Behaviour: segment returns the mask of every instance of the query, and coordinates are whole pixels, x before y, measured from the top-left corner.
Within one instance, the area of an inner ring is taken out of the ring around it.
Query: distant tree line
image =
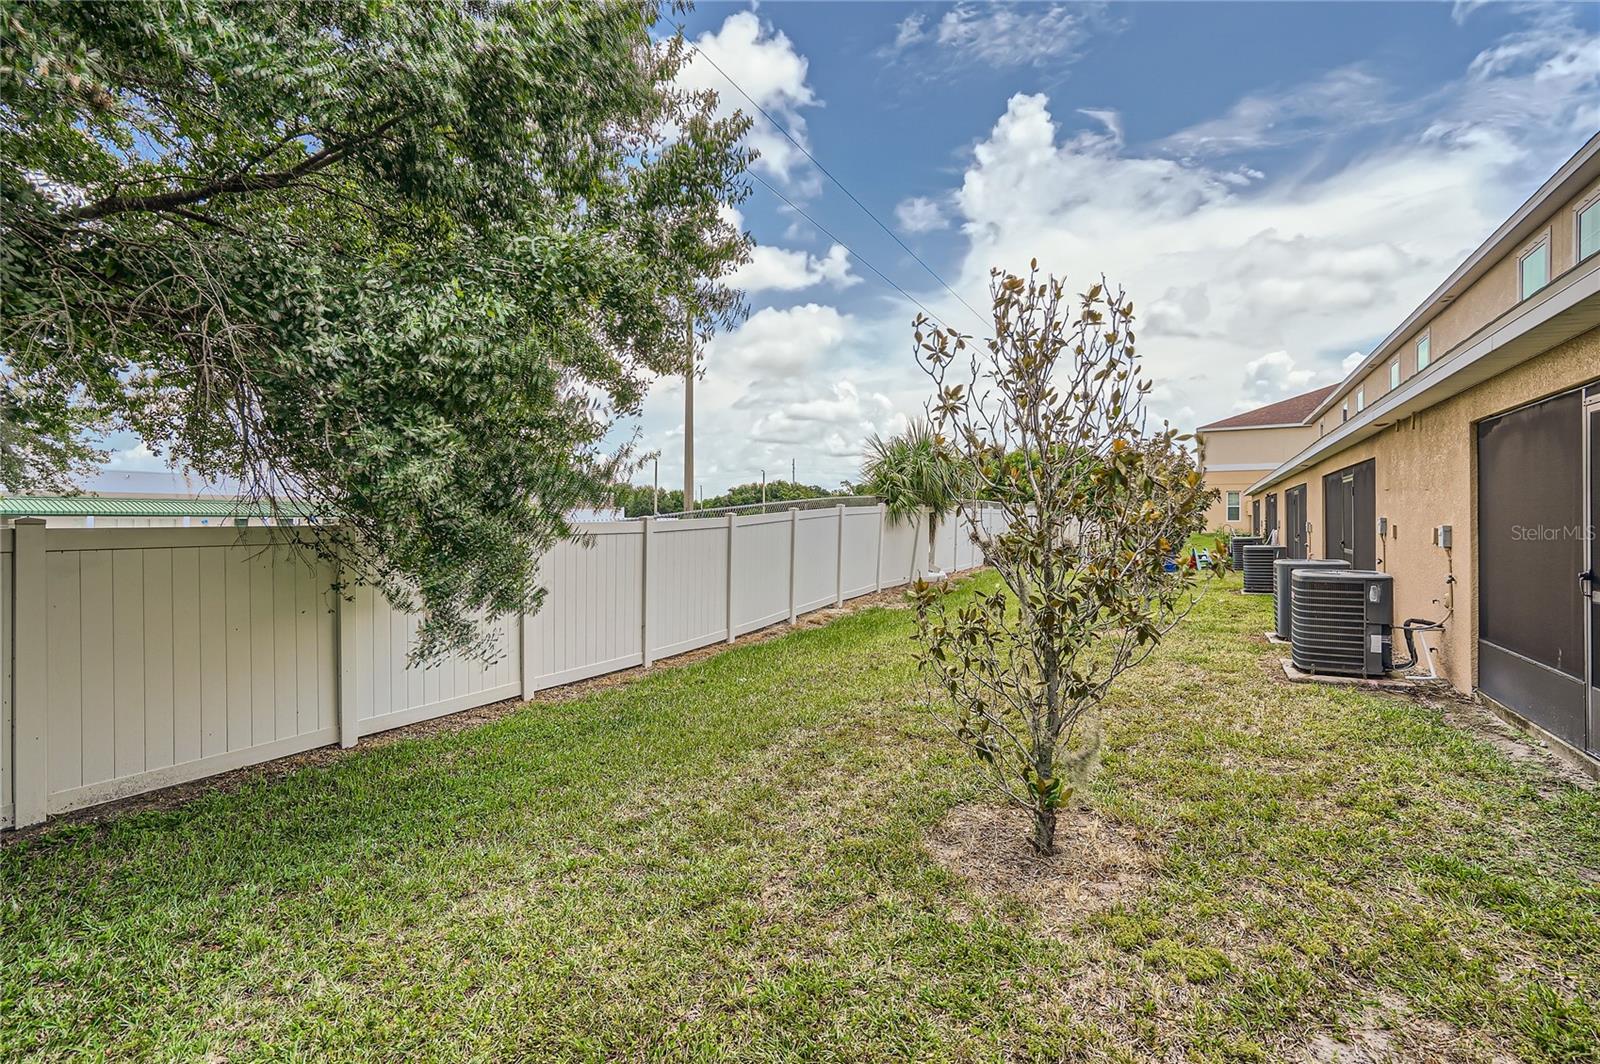
[[[683,512],[683,493],[681,489],[661,489],[658,502],[653,487],[618,483],[611,487],[612,504],[622,509],[627,517],[639,517],[653,513],[674,514]],[[855,486],[845,481],[833,488],[782,480],[773,480],[765,485],[765,499],[769,504],[851,494],[855,494]],[[763,487],[758,481],[734,486],[723,494],[703,499],[696,504],[696,510],[760,504],[763,500]]]

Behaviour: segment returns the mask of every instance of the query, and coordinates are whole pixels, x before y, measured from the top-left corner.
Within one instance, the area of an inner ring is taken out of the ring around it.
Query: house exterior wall
[[[1236,532],[1247,531],[1250,525],[1250,506],[1247,488],[1271,470],[1264,468],[1235,471],[1205,471],[1205,487],[1219,491],[1217,501],[1207,510],[1205,525],[1206,530],[1216,530],[1226,527]],[[1229,491],[1240,492],[1240,508],[1238,520],[1228,520],[1226,510],[1226,498]]]
[[[1202,472],[1207,487],[1219,491],[1219,498],[1206,513],[1206,529],[1228,527],[1236,531],[1247,530],[1250,524],[1250,498],[1245,492],[1249,486],[1312,443],[1318,435],[1314,427],[1307,425],[1274,428],[1201,430],[1196,433],[1200,446]],[[1240,518],[1234,521],[1226,520],[1226,492],[1235,490],[1241,493]]]
[[[1591,329],[1520,365],[1394,425],[1375,436],[1329,456],[1310,469],[1271,486],[1280,493],[1304,482],[1307,488],[1308,541],[1311,557],[1324,557],[1322,518],[1324,511],[1322,477],[1367,459],[1375,459],[1376,514],[1389,520],[1389,535],[1378,540],[1379,568],[1395,575],[1395,620],[1413,618],[1442,619],[1453,598],[1453,615],[1437,645],[1439,669],[1460,692],[1471,692],[1477,684],[1476,497],[1475,425],[1481,420],[1600,379],[1600,329]],[[1453,549],[1448,552],[1432,544],[1432,528],[1444,524],[1453,526]]]
[[[1351,418],[1357,415],[1355,396],[1363,388],[1368,406],[1390,391],[1390,366],[1397,354],[1401,361],[1402,384],[1417,372],[1415,361],[1416,340],[1425,333],[1430,337],[1431,368],[1444,362],[1461,342],[1520,302],[1518,265],[1523,253],[1547,235],[1551,246],[1549,277],[1553,279],[1578,263],[1577,212],[1600,192],[1600,181],[1593,182],[1575,195],[1555,205],[1538,225],[1535,233],[1508,250],[1457,297],[1428,318],[1421,319],[1393,352],[1387,354],[1361,376],[1345,382],[1330,398],[1328,409],[1317,418],[1317,436],[1332,430],[1341,422],[1341,407],[1348,398]]]

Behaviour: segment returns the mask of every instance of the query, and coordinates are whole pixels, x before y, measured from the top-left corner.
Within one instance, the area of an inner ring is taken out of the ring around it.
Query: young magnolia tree
[[[1193,572],[1164,568],[1170,553],[1201,527],[1211,497],[1180,437],[1172,428],[1149,429],[1143,404],[1150,382],[1141,379],[1135,348],[1133,303],[1099,283],[1080,296],[1069,295],[1063,280],[1039,274],[1036,262],[1026,277],[995,271],[991,279],[994,337],[980,344],[918,316],[915,335],[918,353],[938,392],[929,409],[935,425],[979,482],[982,504],[965,494],[957,505],[975,528],[984,529],[978,507],[989,507],[991,530],[976,537],[1004,586],[993,593],[953,604],[924,583],[915,588],[921,665],[938,689],[956,734],[1011,802],[1032,812],[1032,845],[1042,854],[1054,853],[1058,812],[1083,783],[1098,746],[1098,732],[1085,736],[1083,724],[1119,675],[1143,662],[1192,601]]]

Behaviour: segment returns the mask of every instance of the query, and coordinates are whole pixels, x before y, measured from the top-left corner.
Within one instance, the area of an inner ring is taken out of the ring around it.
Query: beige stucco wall
[[[1274,428],[1200,431],[1196,433],[1204,463],[1208,466],[1223,466],[1245,464],[1271,469],[1297,454],[1317,438],[1315,430],[1307,425],[1283,428]]]
[[[1425,332],[1430,333],[1430,369],[1448,358],[1459,344],[1519,302],[1518,263],[1522,253],[1548,232],[1551,245],[1551,279],[1577,264],[1577,211],[1600,191],[1600,182],[1596,182],[1578,194],[1554,206],[1539,226],[1537,232],[1507,252],[1459,296],[1428,319],[1421,320],[1400,346],[1402,383],[1416,373],[1415,342]],[[1340,408],[1347,397],[1350,402],[1350,416],[1356,417],[1355,393],[1364,386],[1368,406],[1389,392],[1391,355],[1356,379],[1346,382],[1333,398],[1332,406],[1319,420],[1319,430],[1328,431],[1340,424]]]
[[[1390,534],[1378,540],[1379,567],[1395,575],[1396,619],[1444,617],[1451,590],[1446,578],[1453,570],[1453,616],[1439,643],[1439,666],[1457,688],[1467,693],[1476,686],[1476,475],[1475,422],[1600,378],[1600,329],[1592,329],[1519,366],[1399,423],[1272,487],[1277,492],[1306,483],[1310,555],[1323,557],[1323,476],[1370,458],[1375,459],[1376,515],[1389,518]],[[1432,528],[1442,524],[1452,524],[1454,548],[1448,553],[1432,544]]]
[[[1207,487],[1223,493],[1207,513],[1206,529],[1216,529],[1226,526],[1236,531],[1247,530],[1250,524],[1250,498],[1244,490],[1314,441],[1318,434],[1313,426],[1197,431],[1202,469]],[[1231,522],[1226,519],[1226,491],[1241,491],[1240,519]]]
[[[1248,530],[1250,523],[1250,504],[1246,489],[1271,471],[1270,466],[1254,470],[1236,471],[1206,471],[1205,476],[1206,487],[1219,491],[1218,499],[1207,512],[1205,529],[1215,530],[1226,526],[1234,531]],[[1241,496],[1240,516],[1238,520],[1228,521],[1226,515],[1226,495],[1227,491],[1239,491]]]

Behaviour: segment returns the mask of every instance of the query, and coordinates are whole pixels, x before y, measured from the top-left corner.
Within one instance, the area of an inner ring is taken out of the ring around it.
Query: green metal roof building
[[[184,499],[180,498],[112,497],[93,495],[56,496],[0,495],[0,521],[24,517],[91,519],[96,518],[126,519],[131,518],[201,519],[207,522],[246,521],[302,521],[311,518],[310,512],[297,505],[286,503],[273,507],[243,499],[217,498]]]

